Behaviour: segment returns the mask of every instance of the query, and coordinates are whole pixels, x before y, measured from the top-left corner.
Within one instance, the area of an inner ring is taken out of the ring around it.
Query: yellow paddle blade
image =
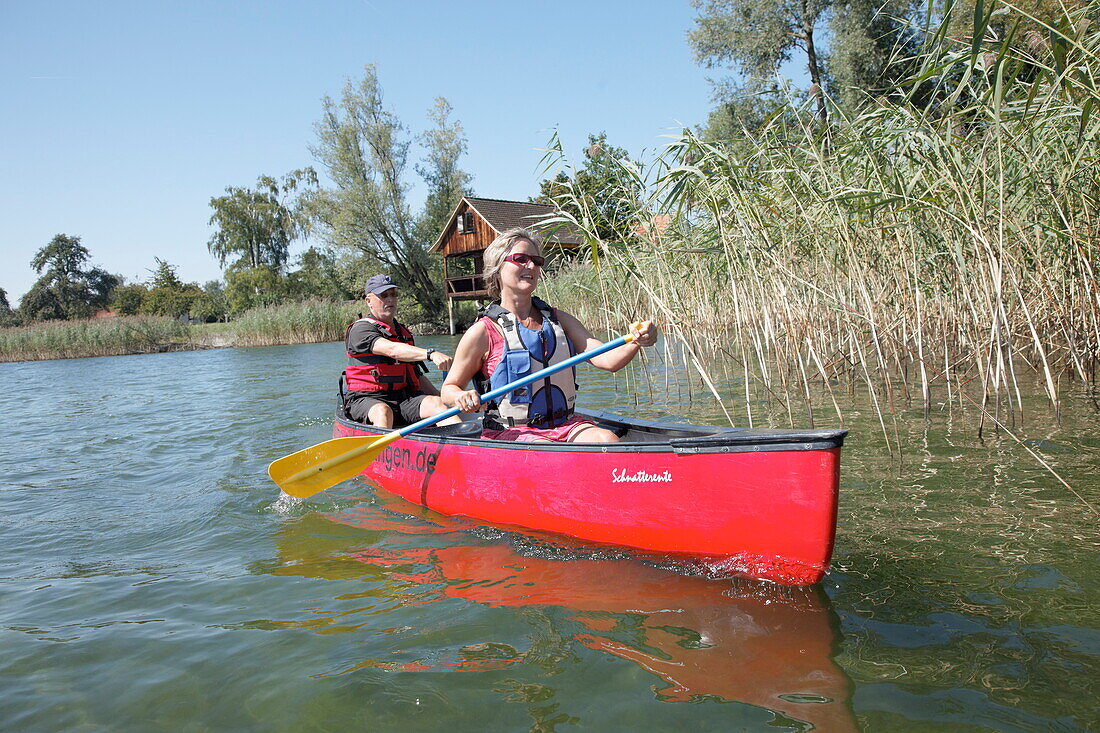
[[[268,471],[271,478],[285,493],[298,498],[306,498],[357,475],[382,452],[385,447],[402,436],[400,432],[395,431],[382,436],[358,436],[338,438],[321,443],[276,460],[269,465]]]

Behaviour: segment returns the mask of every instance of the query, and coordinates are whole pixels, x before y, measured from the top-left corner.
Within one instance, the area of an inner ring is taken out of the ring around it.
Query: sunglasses
[[[512,262],[520,266],[525,266],[529,261],[537,267],[541,268],[545,262],[545,258],[537,255],[530,255],[523,253],[512,253],[505,257],[503,261]]]

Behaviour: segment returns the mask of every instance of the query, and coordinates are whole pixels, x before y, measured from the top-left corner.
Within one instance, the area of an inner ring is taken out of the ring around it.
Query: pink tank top
[[[487,316],[483,316],[480,320],[484,322],[489,342],[488,351],[484,359],[480,374],[482,379],[488,380],[502,357],[505,346],[505,338],[496,322]],[[556,311],[552,309],[555,318],[557,317]]]
[[[490,318],[483,316],[480,320],[484,322],[489,342],[489,348],[481,369],[481,378],[485,380],[489,379],[503,355],[505,340],[503,335],[494,321]]]

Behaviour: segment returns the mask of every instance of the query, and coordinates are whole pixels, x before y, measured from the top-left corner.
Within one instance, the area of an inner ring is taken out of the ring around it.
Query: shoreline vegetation
[[[25,326],[0,328],[0,363],[145,354],[218,348],[271,346],[343,341],[346,327],[367,309],[362,300],[336,302],[313,299],[298,302],[254,308],[227,322],[191,323],[168,316],[120,316],[73,320],[44,321]],[[447,333],[446,324],[433,321],[407,323],[415,335],[435,335]]]
[[[716,144],[688,131],[649,161],[621,160],[615,212],[631,236],[627,247],[600,238],[599,216],[577,188],[562,192],[560,221],[586,233],[593,257],[589,265],[563,269],[546,289],[546,296],[590,323],[608,325],[649,313],[658,318],[702,383],[732,378],[738,386],[737,404],[723,404],[731,421],[752,426],[761,400],[782,403],[792,422],[814,425],[814,396],[826,394],[827,413],[816,418],[845,423],[832,390],[859,388],[870,397],[888,444],[898,445],[897,416],[908,404],[975,409],[979,429],[1019,425],[1026,381],[1036,380],[1056,414],[1068,383],[1096,384],[1100,362],[1100,180],[1095,173],[1100,152],[1100,24],[1081,15],[1015,46],[1010,40],[991,48],[945,44],[913,60],[911,78],[888,97],[870,99],[858,113],[835,108],[831,123],[821,123],[812,104],[785,113],[734,141]],[[556,139],[547,155],[547,166],[569,165]],[[716,363],[724,374],[706,373]]]
[[[229,323],[190,324],[168,316],[125,316],[68,321],[46,321],[27,326],[0,329],[0,362],[13,362],[158,353],[215,348],[286,345],[338,341],[342,339],[347,324],[356,319],[363,306],[360,302],[304,301],[285,305],[251,309]]]

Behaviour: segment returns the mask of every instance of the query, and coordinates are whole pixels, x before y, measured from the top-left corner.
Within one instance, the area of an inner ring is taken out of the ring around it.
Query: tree
[[[213,280],[203,284],[201,295],[192,302],[192,315],[206,322],[211,322],[226,319],[229,311],[229,302],[224,285],[220,280]]]
[[[450,108],[444,100],[437,100],[434,114],[436,128],[425,137],[430,151],[426,168],[421,171],[429,185],[428,204],[420,216],[413,216],[407,197],[410,185],[406,178],[410,141],[400,120],[384,106],[382,90],[374,66],[368,64],[359,83],[347,82],[339,101],[324,98],[322,119],[316,124],[318,143],[310,150],[327,171],[335,188],[320,191],[313,199],[313,212],[331,246],[358,248],[376,260],[432,314],[441,311],[443,304],[442,291],[433,274],[438,265],[427,253],[427,245],[437,232],[427,233],[440,219],[438,212],[453,204],[454,190],[465,186],[469,178],[457,168],[457,161],[466,145],[460,125],[448,121]]]
[[[417,166],[417,171],[427,184],[429,191],[418,225],[420,230],[419,239],[425,243],[434,241],[447,223],[451,214],[463,196],[471,192],[471,176],[459,168],[458,161],[466,150],[466,140],[462,126],[458,121],[450,122],[451,106],[446,99],[438,97],[433,109],[429,111],[429,119],[436,125],[421,135],[421,141],[428,151],[424,166]]]
[[[6,292],[7,291],[0,287],[0,327],[8,327],[18,325],[19,321],[18,314],[11,309]]]
[[[590,219],[597,235],[604,242],[622,241],[630,237],[636,225],[635,216],[641,191],[638,182],[624,171],[623,164],[629,157],[626,150],[609,144],[605,131],[597,135],[589,134],[584,166],[575,172],[573,178],[561,171],[556,177],[542,181],[540,185],[540,195],[534,201],[555,206],[579,220]],[[580,209],[583,204],[587,214]]]
[[[331,253],[319,250],[315,247],[310,247],[298,257],[298,270],[289,273],[287,277],[289,291],[297,298],[319,298],[327,300],[349,300],[360,296],[365,276],[358,278],[355,284],[349,289],[343,280],[339,262]]]
[[[302,215],[300,198],[295,194],[300,187],[316,186],[316,173],[310,168],[290,172],[280,180],[267,176],[259,176],[256,189],[227,187],[225,196],[211,197],[210,206],[215,211],[208,222],[218,228],[208,243],[208,249],[224,268],[228,260],[234,267],[252,267],[268,266],[280,271],[288,259],[290,243],[303,234],[306,220]]]
[[[251,308],[281,304],[285,298],[286,280],[274,267],[262,265],[254,268],[229,269],[226,273],[225,295],[231,313],[238,314]]]
[[[144,295],[140,308],[141,313],[179,317],[190,315],[193,303],[202,292],[195,283],[185,284],[179,280],[174,266],[159,258],[155,258],[156,269],[152,271],[148,292]]]
[[[815,96],[819,118],[827,121],[827,111],[824,100],[825,76],[825,60],[819,49],[818,24],[834,0],[692,0],[692,5],[700,14],[695,18],[696,28],[688,32],[688,39],[695,52],[697,62],[711,68],[731,65],[752,80],[766,80],[775,76],[780,65],[790,59],[797,48],[806,54],[806,66],[811,83],[811,95]]]
[[[126,285],[121,285],[112,291],[110,303],[113,311],[120,315],[135,315],[140,312],[143,301],[148,293],[148,288],[139,282]]]
[[[20,301],[20,312],[25,320],[56,320],[89,317],[95,310],[106,306],[111,290],[121,282],[121,278],[97,267],[84,268],[90,257],[89,251],[80,243],[80,238],[58,234],[44,247],[37,252],[30,265],[41,276]]]
[[[780,87],[772,83],[760,82],[753,88],[732,84],[720,86],[715,95],[718,104],[709,114],[707,122],[700,131],[703,138],[709,142],[720,142],[726,144],[743,144],[745,132],[760,130],[776,119],[790,117],[791,109],[788,97]]]
[[[917,55],[924,37],[918,17],[924,12],[924,4],[906,0],[836,0],[830,25],[829,75],[833,92],[849,107],[858,106],[868,95],[877,96],[891,91],[911,70],[909,61]]]
[[[167,262],[159,258],[154,258],[157,267],[152,271],[152,277],[149,283],[150,288],[154,289],[158,288],[181,289],[184,285],[179,279],[176,272],[176,268]]]

